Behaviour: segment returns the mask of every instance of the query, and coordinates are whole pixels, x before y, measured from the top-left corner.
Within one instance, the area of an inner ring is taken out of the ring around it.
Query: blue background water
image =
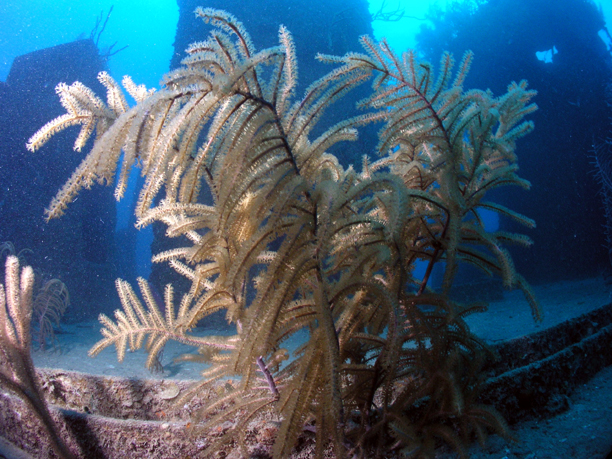
[[[108,65],[111,75],[118,81],[125,75],[130,75],[137,84],[144,84],[148,87],[158,87],[160,78],[169,70],[179,13],[175,0],[132,0],[117,2],[113,0],[1,0],[0,5],[0,81],[5,81],[15,57],[31,52],[89,36],[100,18],[104,22],[111,7],[112,12],[99,41],[101,52],[114,44],[113,51],[128,46],[110,58]],[[372,23],[377,37],[387,36],[396,48],[414,47],[414,37],[429,5],[428,1],[404,1],[396,3],[398,7],[405,8],[410,17],[395,23],[376,21]],[[140,233],[137,240],[138,274],[146,277],[150,270],[150,245],[152,238],[152,231],[148,228]],[[125,199],[117,206],[117,230],[123,229],[128,224],[134,196],[128,192]],[[374,0],[370,2],[372,12],[378,11],[382,5],[382,0]]]
[[[80,36],[88,37],[100,13],[105,15],[114,4],[113,12],[100,41],[101,48],[117,42],[115,49],[126,45],[130,47],[113,57],[109,65],[114,77],[130,74],[138,82],[151,86],[157,85],[160,77],[168,70],[168,64],[173,52],[172,45],[178,19],[178,8],[174,0],[123,0],[119,2],[111,0],[1,0],[0,5],[0,80],[5,81],[14,57],[36,50],[71,41]],[[391,9],[397,6],[405,9],[407,17],[395,23],[375,21],[373,26],[376,38],[386,37],[397,49],[413,48],[416,43],[414,37],[430,4],[447,2],[430,0],[399,0],[395,2],[386,2]],[[601,6],[609,24],[612,17],[612,0],[604,0],[596,3]],[[374,12],[379,10],[385,0],[370,0],[370,10]]]
[[[114,44],[114,50],[127,46],[124,50],[111,57],[108,63],[110,72],[119,81],[123,75],[131,75],[136,84],[144,84],[148,87],[157,87],[161,77],[168,69],[174,50],[173,46],[179,14],[175,0],[133,0],[117,2],[113,0],[92,0],[78,1],[56,0],[0,0],[0,81],[4,81],[16,56],[81,38],[89,37],[98,20],[105,20],[112,5],[112,13],[100,38],[99,47],[103,55],[107,48]],[[384,3],[386,9],[404,8],[406,18],[396,22],[374,21],[372,25],[376,39],[386,37],[397,50],[416,47],[415,36],[422,24],[428,8],[434,3],[443,4],[450,2],[428,0],[387,2],[380,0],[370,0],[370,9],[373,13],[379,10]],[[153,237],[149,228],[139,234],[137,244],[138,264],[138,274],[146,277],[150,269],[150,243]],[[127,192],[126,197],[117,207],[117,231],[128,225],[134,197]],[[599,3],[606,17],[612,18],[612,0],[606,0]],[[544,59],[552,55],[543,48]]]
[[[110,58],[108,65],[111,75],[118,81],[125,75],[130,75],[137,84],[144,84],[148,87],[158,87],[160,78],[169,70],[179,13],[175,0],[131,0],[118,2],[114,0],[0,0],[0,81],[5,81],[15,57],[37,50],[72,41],[78,38],[88,38],[100,17],[104,22],[111,7],[112,12],[99,41],[101,52],[114,44],[113,51],[128,46]],[[415,47],[414,37],[430,2],[426,1],[404,1],[397,2],[398,8],[404,8],[410,17],[394,23],[375,21],[373,27],[377,38],[387,37],[396,48]],[[139,234],[137,251],[138,255],[138,274],[146,277],[150,269],[150,245],[152,234],[150,229],[145,229]],[[125,199],[117,207],[117,230],[124,228],[128,223],[134,197],[128,192]],[[383,0],[374,0],[370,2],[370,11],[375,12],[381,8]]]

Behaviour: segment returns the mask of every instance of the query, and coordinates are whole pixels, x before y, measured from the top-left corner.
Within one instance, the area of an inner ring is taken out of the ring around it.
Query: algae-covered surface
[[[495,435],[490,436],[485,450],[475,445],[470,450],[471,457],[480,459],[499,458],[516,459],[521,458],[538,459],[567,457],[578,458],[604,458],[612,446],[612,367],[607,367],[586,383],[578,386],[568,395],[563,395],[554,415],[544,413],[523,415],[521,421],[511,425],[511,431],[517,442],[508,442]],[[94,322],[63,325],[58,337],[59,348],[52,352],[34,352],[34,360],[37,366],[82,372],[105,377],[116,377],[119,387],[125,379],[141,380],[142,391],[137,400],[129,400],[129,394],[120,388],[112,391],[118,398],[108,405],[121,405],[124,414],[151,409],[144,418],[164,420],[159,417],[169,415],[175,391],[184,390],[191,384],[187,380],[197,380],[202,367],[189,362],[173,362],[175,358],[194,349],[175,343],[168,343],[160,360],[164,370],[153,374],[145,368],[146,354],[142,351],[128,353],[123,363],[118,363],[114,349],[108,348],[94,358],[88,357],[87,352],[99,338],[99,325]],[[528,306],[519,292],[504,292],[503,300],[492,302],[486,312],[471,316],[468,320],[473,330],[493,345],[523,336],[537,333],[602,307],[610,302],[610,291],[603,277],[538,285],[535,290],[544,312],[544,321],[535,324]],[[72,402],[71,409],[88,412],[97,409],[104,411],[103,407],[85,406],[82,397]],[[194,332],[201,335],[220,332],[217,330],[201,328]],[[442,459],[454,457],[455,453],[442,450],[437,455]],[[188,421],[182,419],[179,424],[184,428]],[[267,431],[263,428],[258,431],[260,436]]]

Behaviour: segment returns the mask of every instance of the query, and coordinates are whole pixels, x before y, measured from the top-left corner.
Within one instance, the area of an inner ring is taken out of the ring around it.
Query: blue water
[[[124,75],[130,75],[137,84],[143,84],[150,88],[159,86],[160,79],[169,69],[170,61],[175,51],[173,46],[179,15],[178,7],[175,0],[159,0],[155,1],[135,0],[116,2],[112,0],[88,0],[82,1],[52,0],[0,0],[0,81],[5,81],[15,57],[92,35],[102,53],[123,49],[108,60],[110,74],[119,82]],[[417,46],[417,34],[423,26],[432,26],[427,19],[428,8],[434,3],[454,5],[458,2],[409,1],[387,2],[380,0],[370,0],[370,11],[374,16],[384,6],[387,11],[396,9],[404,17],[396,21],[374,20],[371,25],[376,39],[387,38],[393,48],[399,51]],[[542,65],[552,73],[558,59],[562,62],[567,49],[563,44],[563,36],[557,40],[547,41],[533,53],[533,59],[541,59]],[[152,233],[149,228],[139,232],[136,238],[136,275],[149,277]],[[117,204],[116,231],[121,231],[129,227],[134,203],[134,195],[128,192],[125,199]],[[577,126],[581,121],[582,109],[579,98],[562,96],[553,111],[568,110],[569,117],[575,116]],[[519,80],[523,77],[522,69],[517,69],[510,78],[500,77],[498,88],[492,88],[498,95],[512,79]],[[598,5],[607,18],[612,18],[612,0],[605,0]],[[542,91],[548,88],[553,80],[530,81],[530,86]],[[541,150],[522,154],[544,158],[534,167],[542,167],[547,154],[556,154]],[[498,220],[494,216],[487,219],[490,231],[498,227]],[[593,235],[577,231],[575,236],[577,243]],[[600,37],[609,46],[609,35],[601,30]],[[551,107],[542,107],[536,116],[544,116]],[[522,32],[508,39],[509,44],[520,39]],[[592,145],[585,145],[582,152],[588,162],[588,150]],[[100,30],[112,6],[112,11],[103,31]],[[483,56],[476,55],[475,62],[482,63]],[[249,20],[247,11],[238,19]],[[132,176],[131,187],[135,186],[137,175]],[[6,197],[0,194],[0,210]],[[528,216],[538,220],[537,210]],[[482,76],[484,70],[477,70],[475,77]],[[554,139],[548,145],[554,153]],[[486,72],[495,72],[497,68],[486,68]],[[526,168],[525,175],[536,173]],[[593,196],[592,202],[598,202],[599,197]],[[603,140],[593,136],[593,142]],[[569,110],[578,109],[578,115]],[[551,260],[552,264],[558,265],[557,260]],[[539,31],[523,31],[533,34]],[[609,116],[603,112],[600,117]]]
[[[111,58],[108,63],[110,74],[119,82],[124,75],[130,75],[137,84],[143,84],[150,88],[158,87],[160,79],[169,69],[169,63],[174,51],[172,44],[174,40],[179,14],[176,0],[133,0],[117,2],[113,0],[56,1],[50,0],[1,0],[0,5],[0,81],[5,81],[15,57],[38,50],[90,36],[98,22],[98,33],[112,8],[112,12],[99,38],[98,45],[102,52],[112,46],[111,52],[127,46]],[[373,26],[377,38],[387,37],[395,47],[414,47],[415,35],[429,2],[419,2],[403,1],[401,7],[409,9],[411,17],[397,23],[374,21]],[[150,245],[153,236],[150,229],[144,229],[137,237],[137,274],[147,278],[150,271]],[[125,228],[129,223],[133,207],[133,200],[128,191],[125,200],[117,205],[117,231]],[[369,3],[374,14],[382,5],[382,1],[374,0]],[[132,177],[131,188],[135,186],[136,177]]]
[[[81,1],[59,0],[3,0],[0,4],[0,80],[5,81],[14,57],[36,50],[72,41],[79,37],[88,38],[95,25],[97,18],[102,14],[104,20],[112,5],[113,11],[105,29],[100,38],[99,46],[102,50],[116,42],[115,50],[127,45],[128,48],[114,56],[109,63],[111,74],[120,80],[122,76],[128,74],[133,77],[134,81],[149,87],[158,86],[160,77],[169,70],[169,61],[173,52],[172,45],[178,19],[178,8],[176,2],[172,0],[157,1],[133,0],[119,2],[112,0],[87,0]]]
[[[98,23],[99,40],[98,46],[102,53],[110,48],[111,53],[127,46],[109,59],[108,65],[111,75],[119,82],[124,75],[130,75],[137,84],[145,84],[148,88],[159,87],[160,78],[169,70],[169,62],[174,50],[172,46],[179,14],[176,2],[172,0],[157,1],[135,0],[117,2],[113,0],[60,1],[42,0],[1,0],[0,5],[0,81],[5,81],[15,57],[34,51],[72,41],[79,38],[88,38]],[[137,235],[137,275],[148,277],[151,267],[150,260],[151,252],[149,247],[153,237],[151,229],[147,227]],[[126,199],[117,205],[117,231],[128,226],[133,207],[133,200],[128,192]],[[136,177],[130,182],[133,188]],[[101,30],[108,16],[106,26]]]
[[[93,35],[102,53],[110,48],[111,52],[124,48],[110,58],[108,63],[110,74],[119,82],[124,75],[130,75],[137,84],[143,84],[150,88],[158,87],[160,79],[169,69],[169,63],[174,51],[173,45],[179,14],[178,7],[175,0],[133,0],[117,2],[113,0],[58,1],[50,0],[1,0],[0,5],[0,81],[5,81],[15,57],[34,51],[57,45]],[[374,21],[373,26],[376,35],[380,38],[384,35],[397,47],[414,47],[414,37],[428,4],[421,2],[402,2],[402,7],[408,9],[411,17],[397,23]],[[151,251],[149,247],[153,238],[151,228],[146,228],[137,235],[137,275],[148,277],[151,267],[150,261]],[[117,218],[116,229],[120,231],[129,225],[134,203],[130,190],[134,189],[137,177],[132,175],[129,189],[125,199],[117,205]],[[373,14],[381,8],[383,2],[374,0],[370,3]]]

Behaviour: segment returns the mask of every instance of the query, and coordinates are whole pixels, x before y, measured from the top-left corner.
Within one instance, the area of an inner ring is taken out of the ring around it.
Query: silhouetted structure
[[[477,2],[460,4],[447,13],[431,15],[436,29],[424,28],[418,37],[420,46],[433,63],[437,63],[442,50],[450,50],[458,60],[466,50],[471,49],[476,55],[466,83],[468,87],[489,88],[497,95],[502,94],[508,81],[525,79],[539,92],[535,100],[540,109],[531,117],[535,122],[535,131],[519,142],[518,153],[521,176],[531,181],[533,189],[528,193],[518,190],[504,190],[497,199],[537,221],[538,228],[529,233],[536,243],[531,249],[513,249],[517,270],[533,283],[598,274],[609,263],[605,248],[604,213],[590,159],[593,144],[609,134],[610,111],[606,101],[608,85],[611,79],[610,56],[598,34],[604,25],[602,14],[590,0],[491,0],[473,11],[469,7]],[[550,50],[554,48],[559,52],[552,55],[552,63],[545,63],[537,59],[536,52]],[[504,221],[504,229],[515,230],[513,223]]]
[[[35,154],[28,152],[25,146],[28,138],[49,120],[61,114],[63,109],[55,92],[56,85],[60,82],[71,84],[77,79],[103,97],[106,92],[95,76],[105,67],[92,40],[80,40],[16,57],[6,82],[0,87],[0,241],[11,241],[17,249],[30,248],[34,252],[26,258],[32,266],[61,279],[68,286],[73,306],[70,311],[71,317],[97,316],[102,309],[111,308],[116,299],[112,294],[116,275],[114,239],[115,217],[115,204],[111,188],[97,186],[79,196],[61,219],[45,222],[44,209],[81,161],[85,153],[73,152],[74,132],[66,132],[54,137],[45,147]]]

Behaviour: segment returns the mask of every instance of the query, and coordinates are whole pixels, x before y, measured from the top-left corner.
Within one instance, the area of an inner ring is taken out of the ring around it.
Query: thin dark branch
[[[421,21],[425,21],[425,18],[421,18],[419,17],[406,15],[405,9],[401,7],[399,1],[396,9],[390,10],[386,10],[386,0],[382,4],[379,10],[372,15],[372,21],[396,22],[401,20],[405,18],[414,19]]]
[[[102,57],[106,59],[107,59],[118,53],[123,50],[127,48],[128,48],[129,45],[126,45],[118,50],[112,51],[112,48],[118,43],[116,42],[114,43],[113,43],[103,55]]]
[[[103,23],[102,22],[103,11],[102,13],[101,11],[99,16],[96,20],[96,23],[90,34],[90,38],[95,42],[96,46],[98,46],[101,35],[105,29],[114,6],[112,4]],[[98,32],[98,29],[102,23],[102,26]]]

